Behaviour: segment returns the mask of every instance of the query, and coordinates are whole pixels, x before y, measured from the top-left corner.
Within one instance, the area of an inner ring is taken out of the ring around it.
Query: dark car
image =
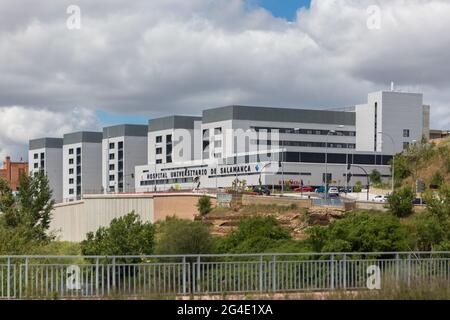
[[[264,186],[256,186],[253,188],[253,192],[258,194],[261,195],[270,195],[270,191],[268,187]]]
[[[415,205],[421,205],[419,204],[425,205],[426,203],[424,199],[418,198],[416,198],[411,202]]]

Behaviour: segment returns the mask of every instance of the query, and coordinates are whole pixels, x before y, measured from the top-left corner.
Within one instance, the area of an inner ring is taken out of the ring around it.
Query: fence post
[[[25,295],[27,295],[28,291],[28,263],[29,265],[28,257],[26,257],[25,260]]]
[[[115,257],[113,257],[112,260],[112,286],[114,291],[115,291],[116,283],[116,264]]]
[[[197,277],[196,275],[197,281],[197,293],[200,293],[200,268],[201,258],[199,255],[197,258]]]
[[[259,271],[260,275],[259,280],[260,292],[262,293],[264,289],[263,288],[263,257],[261,254],[260,259],[260,269]]]
[[[183,266],[183,280],[182,278],[183,286],[183,294],[186,294],[186,258],[184,255],[182,260]]]
[[[96,273],[95,277],[97,278],[95,278],[96,284],[96,294],[98,297],[99,293],[99,259],[97,256],[96,261]]]
[[[408,287],[410,287],[411,271],[411,255],[409,252],[408,257],[408,278],[407,283],[408,281]]]
[[[330,286],[331,290],[334,290],[334,255],[331,255],[330,262],[330,283],[331,281]]]
[[[399,267],[400,269],[399,260],[399,255],[400,254],[396,253],[396,282],[398,286],[399,284]]]
[[[277,291],[277,286],[276,282],[277,278],[276,273],[276,256],[274,255],[272,259],[272,291],[275,292]]]
[[[11,270],[11,259],[9,256],[7,259],[7,298],[9,301],[10,297],[10,290],[11,282],[10,284]]]
[[[346,289],[347,287],[347,263],[346,254],[344,254],[343,257],[343,288]]]

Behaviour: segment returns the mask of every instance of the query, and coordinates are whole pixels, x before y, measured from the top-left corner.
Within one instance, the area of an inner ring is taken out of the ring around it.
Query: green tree
[[[113,219],[108,227],[101,227],[95,232],[88,232],[86,240],[81,242],[81,250],[84,255],[149,255],[153,253],[154,249],[154,237],[155,233],[154,226],[149,222],[142,222],[137,214],[132,212],[124,216]]]
[[[229,235],[218,241],[217,248],[219,252],[228,253],[257,253],[264,252],[269,248],[273,247],[279,240],[290,240],[291,238],[287,230],[280,226],[277,220],[273,216],[265,217],[258,216],[256,217],[242,219],[236,229],[232,231]]]
[[[209,228],[205,223],[198,221],[183,220],[175,217],[168,217],[165,221],[158,223],[157,230],[156,254],[202,254],[211,252],[213,245],[213,240],[209,232]]]
[[[369,175],[369,177],[370,181],[374,184],[380,184],[382,182],[381,177],[382,179],[381,174],[378,170],[374,169]]]
[[[392,193],[388,197],[388,206],[390,210],[395,216],[399,217],[403,217],[407,216],[412,213],[413,207],[414,209],[413,201],[415,197],[415,193],[413,191],[411,187],[404,187],[397,189]]]
[[[408,234],[405,227],[400,223],[399,219],[391,215],[383,214],[375,215],[364,212],[359,213],[352,213],[339,220],[334,220],[331,224],[326,227],[314,227],[308,230],[309,237],[307,242],[312,250],[318,252],[372,252],[395,251],[407,250],[408,244]]]
[[[203,216],[207,214],[212,211],[212,206],[211,201],[209,196],[205,195],[203,195],[198,199],[197,206],[199,213]]]
[[[5,227],[14,228],[20,227],[22,231],[26,233],[29,241],[49,241],[54,237],[48,233],[51,220],[51,214],[54,204],[52,197],[52,192],[49,186],[48,177],[41,171],[30,177],[22,174],[19,179],[19,187],[17,196],[13,196],[12,192],[8,184],[3,181],[0,182],[0,211],[4,213],[2,221]]]

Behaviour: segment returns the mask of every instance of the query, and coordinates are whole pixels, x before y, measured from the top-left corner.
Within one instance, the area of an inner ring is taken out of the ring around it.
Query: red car
[[[295,188],[294,191],[297,192],[312,192],[314,191],[313,187],[308,186],[304,186],[304,187]]]

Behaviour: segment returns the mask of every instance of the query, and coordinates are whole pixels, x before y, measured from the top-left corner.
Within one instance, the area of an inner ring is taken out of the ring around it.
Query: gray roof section
[[[144,125],[122,124],[124,125],[119,125],[107,127],[103,128],[103,139],[118,137],[126,136],[145,137],[147,136],[148,131],[148,127],[149,126],[145,125]]]
[[[201,117],[185,116],[176,115],[160,118],[149,120],[148,131],[151,132],[169,129],[194,129],[194,121],[201,121],[202,119]]]
[[[75,133],[64,134],[64,140],[63,144],[66,145],[77,143],[101,143],[103,138],[103,136],[102,132],[93,132],[83,131],[81,132],[73,132]]]
[[[55,148],[57,149],[62,148],[63,144],[63,139],[61,138],[56,138],[44,137],[46,138],[33,139],[29,141],[29,150],[33,150],[45,148]]]
[[[294,109],[284,108],[258,107],[233,105],[232,106],[228,106],[205,110],[203,112],[203,123],[209,123],[228,120],[270,121],[275,122],[288,122],[311,123],[324,124],[347,125],[355,125],[356,117],[354,112],[333,111],[319,110]]]

